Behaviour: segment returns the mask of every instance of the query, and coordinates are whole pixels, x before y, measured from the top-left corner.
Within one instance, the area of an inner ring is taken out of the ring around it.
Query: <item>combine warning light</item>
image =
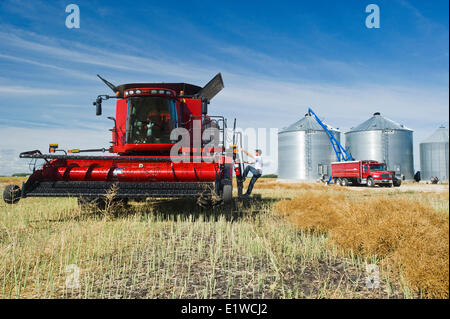
[[[55,153],[55,151],[58,147],[58,144],[49,144],[49,153]]]

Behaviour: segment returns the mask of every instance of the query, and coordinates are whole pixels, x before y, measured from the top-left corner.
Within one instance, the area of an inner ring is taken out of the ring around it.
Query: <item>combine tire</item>
[[[343,178],[341,181],[341,186],[348,186],[349,183],[347,178]]]
[[[3,194],[3,198],[6,203],[10,204],[14,204],[16,203],[20,200],[21,196],[21,190],[19,186],[15,185],[8,185],[4,190]]]
[[[222,199],[225,204],[230,203],[232,200],[232,185],[224,185],[222,191]]]
[[[369,177],[367,180],[367,186],[370,187],[374,187],[375,185],[375,183],[372,177]]]

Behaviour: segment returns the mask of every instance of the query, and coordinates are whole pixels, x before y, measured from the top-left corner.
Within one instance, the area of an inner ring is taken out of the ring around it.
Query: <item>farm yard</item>
[[[281,183],[274,179],[260,179],[254,187],[255,197],[247,201],[235,200],[232,205],[207,209],[198,207],[195,201],[171,199],[132,203],[128,206],[108,206],[100,211],[91,209],[81,210],[75,198],[25,198],[15,205],[0,204],[0,298],[449,298],[449,186],[405,183],[399,188],[379,188],[327,186],[322,184]],[[367,278],[377,274],[367,272],[372,264],[379,270],[379,283],[367,282]],[[0,178],[1,190],[9,183],[21,184],[22,178]]]

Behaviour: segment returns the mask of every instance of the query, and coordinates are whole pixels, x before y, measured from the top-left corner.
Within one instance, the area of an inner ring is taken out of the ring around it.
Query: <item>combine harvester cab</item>
[[[116,99],[116,116],[107,118],[113,121],[112,136],[112,144],[109,148],[84,150],[76,149],[66,151],[58,149],[58,144],[50,144],[49,154],[43,154],[38,150],[21,153],[19,158],[40,159],[46,160],[43,167],[35,170],[22,187],[10,185],[5,188],[4,195],[5,202],[12,204],[25,197],[65,196],[78,197],[80,204],[91,202],[99,203],[104,202],[105,195],[114,188],[115,199],[120,200],[168,197],[197,197],[200,204],[227,202],[232,200],[232,179],[236,156],[232,149],[226,149],[226,119],[222,116],[208,116],[208,103],[224,86],[220,72],[204,88],[186,83],[135,83],[116,86],[99,76],[102,81],[114,91],[114,96],[100,95],[93,104],[96,108],[96,115],[102,115],[102,101],[112,98]],[[115,155],[81,155],[83,153],[100,151],[112,153]]]

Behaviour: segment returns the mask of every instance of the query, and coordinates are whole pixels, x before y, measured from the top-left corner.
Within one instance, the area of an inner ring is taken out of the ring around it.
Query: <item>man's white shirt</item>
[[[262,157],[260,156],[255,156],[255,166],[254,164],[255,169],[259,171],[262,175],[263,164]]]

